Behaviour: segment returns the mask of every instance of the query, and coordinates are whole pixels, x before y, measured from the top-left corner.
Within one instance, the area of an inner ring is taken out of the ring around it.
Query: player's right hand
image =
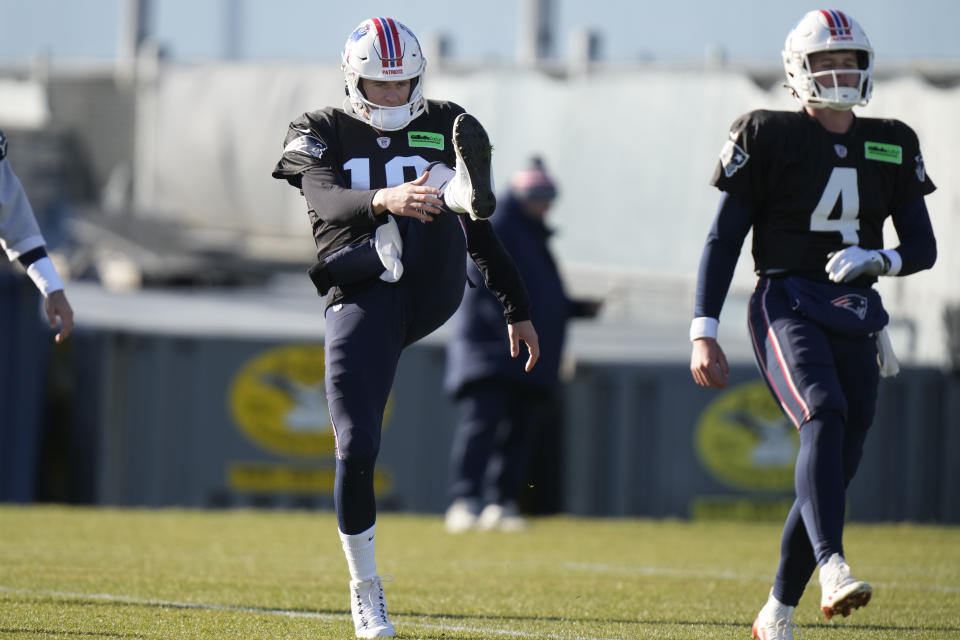
[[[60,343],[66,340],[72,331],[74,322],[73,317],[73,311],[62,289],[50,293],[44,300],[44,307],[50,328],[55,330],[60,329],[55,336],[55,342]]]
[[[442,213],[443,200],[441,190],[434,187],[426,186],[425,183],[429,175],[428,170],[414,180],[396,186],[378,190],[374,195],[373,201],[374,213],[378,215],[388,212],[396,215],[412,217],[427,222],[434,220],[431,214],[437,215]]]
[[[526,372],[530,372],[538,360],[540,355],[539,339],[535,329],[531,321],[527,320],[508,324],[508,334],[510,345],[510,354],[513,359],[520,355],[520,341],[524,342],[527,346],[528,354],[524,369]]]
[[[729,384],[729,366],[725,355],[719,344],[714,338],[702,337],[693,341],[690,369],[696,383],[700,386],[717,389],[724,389]]]

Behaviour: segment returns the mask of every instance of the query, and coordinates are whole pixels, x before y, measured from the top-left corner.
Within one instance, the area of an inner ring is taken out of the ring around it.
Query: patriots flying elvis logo
[[[845,309],[857,315],[860,320],[864,320],[868,309],[868,301],[866,297],[858,294],[846,294],[830,301],[833,306]]]
[[[311,135],[304,135],[296,138],[289,142],[284,149],[284,153],[293,152],[300,153],[321,159],[323,154],[327,147],[317,138]]]

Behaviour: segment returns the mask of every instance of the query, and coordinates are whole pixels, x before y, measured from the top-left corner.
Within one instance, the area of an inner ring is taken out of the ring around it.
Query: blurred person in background
[[[451,456],[452,471],[451,502],[445,517],[445,529],[454,534],[472,529],[518,531],[527,526],[518,506],[521,487],[526,485],[531,443],[539,437],[556,440],[562,437],[559,371],[568,320],[575,317],[595,317],[600,303],[569,300],[548,242],[552,232],[545,221],[557,195],[557,187],[538,156],[533,158],[528,166],[513,173],[508,192],[498,205],[491,223],[504,246],[513,257],[530,294],[532,319],[537,327],[543,354],[535,371],[528,373],[501,348],[507,338],[496,297],[484,287],[467,287],[460,309],[452,320],[453,334],[447,349],[446,387],[458,404],[462,416],[455,432]],[[471,269],[471,282],[478,281],[476,270]]]
[[[530,372],[540,355],[537,334],[530,320],[528,295],[514,264],[497,239],[488,219],[495,209],[491,170],[491,144],[481,124],[456,103],[424,99],[424,58],[414,33],[392,18],[371,18],[361,23],[348,37],[342,55],[347,97],[342,108],[329,107],[304,114],[290,124],[274,177],[288,182],[304,194],[319,258],[310,272],[319,294],[327,294],[325,312],[326,397],[337,444],[334,501],[340,537],[350,573],[350,600],[356,635],[362,638],[393,637],[396,631],[387,614],[383,588],[376,566],[374,469],[380,445],[383,415],[402,349],[439,328],[459,306],[466,278],[465,255],[470,256],[501,303],[500,319],[507,337],[499,347],[517,358],[522,340],[529,351],[521,367]]]
[[[697,384],[721,390],[729,381],[728,363],[717,339],[719,316],[746,233],[753,228],[753,256],[759,280],[750,302],[748,323],[758,366],[777,402],[799,431],[800,445],[795,470],[795,499],[783,529],[778,570],[769,597],[753,624],[753,636],[762,640],[791,640],[794,636],[793,613],[813,572],[818,566],[824,616],[846,615],[869,602],[873,588],[852,575],[842,545],[847,486],[856,472],[875,411],[879,376],[895,374],[898,368],[884,328],[889,318],[873,285],[880,276],[905,276],[933,266],[937,248],[924,197],[936,188],[926,174],[916,133],[899,120],[856,117],[851,108],[868,103],[872,88],[873,50],[860,24],[839,10],[818,10],[807,13],[787,36],[783,57],[788,86],[801,103],[799,112],[754,111],[734,121],[711,183],[724,192],[701,259],[690,337],[692,341],[691,372]],[[901,245],[884,249],[883,224],[890,216]]]
[[[0,131],[0,245],[11,262],[15,260],[21,265],[44,297],[44,309],[50,328],[56,331],[55,342],[60,343],[67,339],[73,328],[73,311],[66,297],[63,283],[46,251],[46,244],[27,196],[7,157],[7,143],[5,135]]]

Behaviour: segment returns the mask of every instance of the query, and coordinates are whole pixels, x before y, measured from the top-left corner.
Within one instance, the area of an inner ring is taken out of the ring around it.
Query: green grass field
[[[234,638],[247,640],[263,638],[352,638],[345,564],[331,513],[299,511],[204,511],[0,506],[0,638]],[[766,597],[777,559],[779,525],[770,523],[750,523],[557,518],[537,519],[529,530],[520,534],[477,533],[455,536],[444,533],[440,517],[381,514],[378,524],[378,569],[395,577],[386,587],[389,609],[400,638],[583,638],[749,638],[751,621]],[[838,621],[826,622],[818,612],[819,589],[814,580],[797,610],[804,639],[960,638],[960,527],[850,525],[846,535],[847,557],[857,576],[874,584],[875,597],[868,607]]]

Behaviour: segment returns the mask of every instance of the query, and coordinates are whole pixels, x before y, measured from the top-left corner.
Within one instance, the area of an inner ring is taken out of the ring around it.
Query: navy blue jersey
[[[342,249],[370,239],[378,226],[386,222],[386,215],[374,215],[372,202],[375,191],[415,180],[432,162],[454,167],[457,161],[452,139],[453,123],[465,110],[454,102],[428,100],[428,110],[400,130],[381,132],[339,108],[329,107],[304,114],[289,125],[283,153],[272,174],[274,178],[285,180],[304,194],[318,252],[321,261]],[[505,318],[511,323],[529,319],[529,299],[515,266],[500,243],[488,220],[473,221],[464,216],[447,212],[441,215],[458,217],[426,223],[433,228],[423,236],[432,239],[404,247],[405,278],[409,280],[418,264],[428,270],[429,287],[440,287],[438,276],[445,276],[459,303],[464,281],[464,248],[479,268],[487,285],[503,305]],[[328,305],[340,301],[346,293],[343,287],[333,286],[327,299]],[[421,223],[401,216],[397,221],[405,238],[408,225]],[[412,253],[417,246],[425,254],[418,258]]]
[[[285,179],[296,188],[302,188],[305,174],[315,175],[328,186],[321,201],[306,203],[319,256],[323,258],[346,246],[371,237],[385,218],[373,215],[371,203],[376,190],[412,181],[432,162],[440,161],[452,167],[456,164],[451,137],[454,120],[465,109],[451,102],[428,101],[428,110],[402,130],[381,132],[339,108],[329,107],[304,114],[290,124],[284,143],[284,151],[272,174],[274,178]]]
[[[808,113],[757,110],[740,117],[733,124],[711,183],[749,204],[753,212],[753,254],[757,274],[817,272],[822,274],[830,253],[854,244],[867,249],[883,249],[882,227],[885,219],[900,205],[930,193],[936,188],[926,175],[917,137],[908,125],[893,119],[856,118],[847,134],[830,134]]]

